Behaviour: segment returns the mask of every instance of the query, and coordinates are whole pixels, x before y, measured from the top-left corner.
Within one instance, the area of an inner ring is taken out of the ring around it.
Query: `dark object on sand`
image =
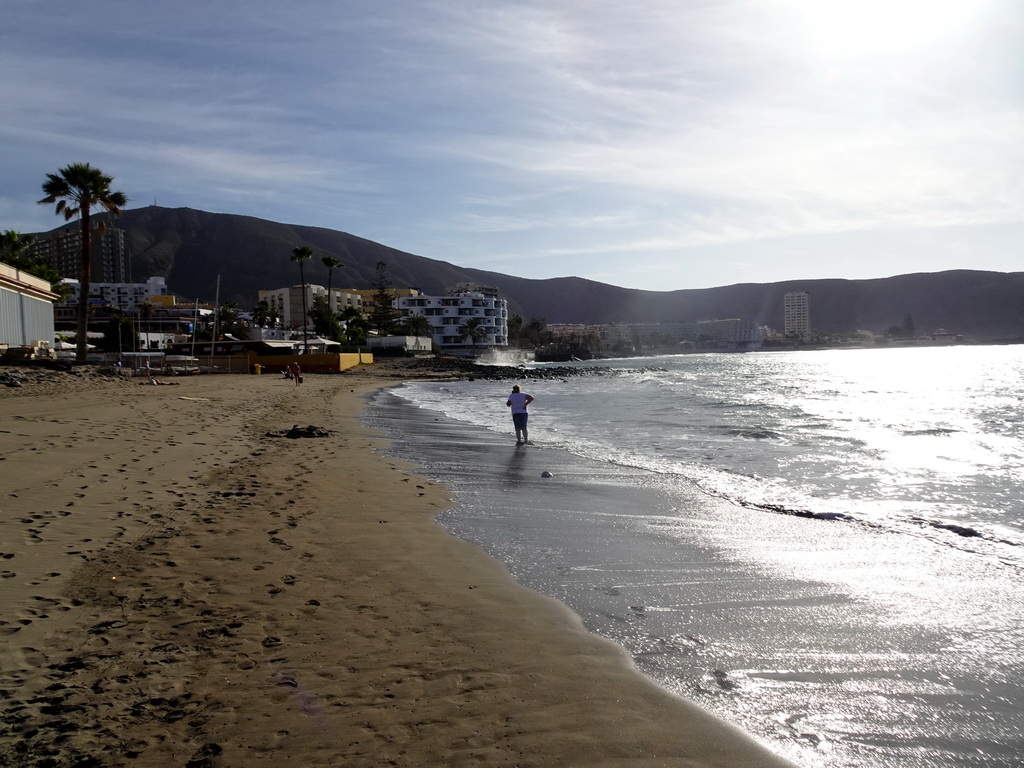
[[[294,425],[291,429],[281,432],[267,432],[264,437],[284,437],[292,439],[305,438],[323,438],[332,436],[331,431],[321,427],[311,425],[304,427]]]

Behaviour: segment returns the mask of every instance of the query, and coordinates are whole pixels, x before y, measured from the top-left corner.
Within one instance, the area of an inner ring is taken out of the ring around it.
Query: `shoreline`
[[[515,765],[790,766],[740,731],[660,688],[640,673],[617,645],[588,633],[569,608],[517,584],[499,563],[434,522],[450,504],[447,488],[417,475],[415,467],[381,454],[385,440],[358,421],[371,392],[414,376],[386,367],[335,376],[309,376],[300,388],[276,376],[185,377],[177,387],[150,387],[112,382],[67,395],[45,394],[7,399],[0,421],[0,469],[16,480],[0,513],[3,613],[0,688],[7,723],[0,734],[0,747],[29,767],[47,759],[92,760],[103,766],[370,765]],[[319,425],[334,432],[328,439],[267,438],[294,425]]]

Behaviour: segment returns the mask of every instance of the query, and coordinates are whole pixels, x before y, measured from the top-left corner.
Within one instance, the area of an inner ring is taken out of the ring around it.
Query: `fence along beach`
[[[276,376],[185,376],[178,387],[143,387],[123,379],[73,376],[0,394],[0,464],[5,480],[0,518],[0,693],[5,714],[0,749],[16,766],[46,764],[256,766],[414,765],[761,766],[789,765],[736,729],[661,689],[637,673],[618,646],[590,634],[564,606],[517,585],[497,562],[441,529],[433,520],[451,504],[446,489],[380,452],[385,442],[357,419],[370,392],[402,378],[402,371],[376,366],[337,376],[309,376],[301,389]],[[275,437],[295,425],[323,427],[332,434],[315,440]]]

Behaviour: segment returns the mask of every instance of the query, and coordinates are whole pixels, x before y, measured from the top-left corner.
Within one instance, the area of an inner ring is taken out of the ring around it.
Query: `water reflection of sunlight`
[[[825,423],[849,441],[863,445],[865,454],[874,456],[893,486],[914,485],[924,476],[962,478],[975,472],[978,467],[1004,466],[1009,456],[1020,459],[1018,435],[984,436],[984,425],[979,424],[979,414],[1005,412],[1005,394],[985,392],[977,371],[969,365],[948,366],[949,356],[928,355],[935,350],[893,350],[879,354],[878,350],[863,354],[847,351],[809,361],[808,365],[792,366],[792,360],[785,361],[772,374],[793,380],[785,404]],[[1020,429],[1019,419],[1006,421],[1009,433]]]

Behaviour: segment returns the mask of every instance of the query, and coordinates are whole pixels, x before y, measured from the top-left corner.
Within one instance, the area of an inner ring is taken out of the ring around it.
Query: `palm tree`
[[[304,262],[313,257],[313,250],[307,246],[298,246],[293,249],[291,261],[299,263],[300,273],[300,279],[302,283],[303,325],[303,332],[304,354],[309,354],[307,330],[308,318],[307,295],[306,284],[304,274]]]
[[[215,324],[218,329],[218,335],[231,336],[237,339],[242,338],[246,335],[246,327],[244,322],[241,317],[241,310],[234,301],[224,301],[215,311]]]
[[[422,315],[409,315],[402,319],[402,328],[407,335],[414,336],[419,336],[432,337],[433,333],[433,327],[427,318]]]
[[[76,343],[76,361],[83,364],[86,359],[88,320],[88,302],[91,284],[91,246],[92,212],[95,205],[103,208],[112,216],[119,216],[127,203],[127,198],[122,192],[110,190],[114,179],[87,163],[75,163],[61,169],[55,174],[47,174],[47,179],[42,186],[45,196],[38,204],[56,204],[55,214],[63,214],[66,221],[81,215],[81,252],[78,277],[79,283],[78,329]],[[105,230],[106,224],[101,220],[96,227],[101,232]]]
[[[271,306],[267,314],[267,321],[270,328],[275,329],[279,327],[279,323],[282,318],[281,310],[275,306]]]
[[[322,262],[328,271],[328,277],[327,294],[328,306],[331,307],[332,299],[332,283],[333,271],[338,268],[344,266],[340,259],[332,256],[322,256]]]
[[[266,328],[270,318],[270,304],[265,300],[261,300],[251,309],[251,316],[254,324],[261,329]]]
[[[143,328],[147,331],[151,331],[151,328],[149,324],[155,314],[156,309],[155,305],[148,301],[144,301],[137,306],[140,319],[144,323]]]
[[[489,331],[488,326],[485,325],[483,319],[479,317],[471,317],[458,327],[462,339],[469,339],[471,346],[487,335]]]

